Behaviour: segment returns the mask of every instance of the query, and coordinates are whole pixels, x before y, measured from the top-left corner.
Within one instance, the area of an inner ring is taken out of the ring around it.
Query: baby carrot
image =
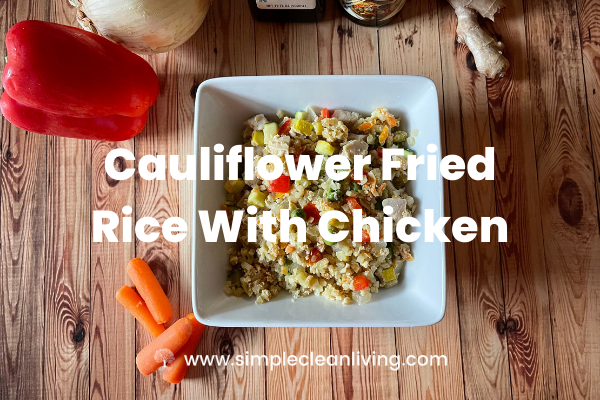
[[[193,332],[188,341],[179,351],[175,356],[175,360],[169,364],[168,364],[163,376],[164,380],[173,384],[180,383],[186,375],[188,368],[188,364],[186,363],[185,356],[189,357],[195,354],[195,352],[206,326],[197,321],[193,313],[189,313],[186,318],[190,320],[193,326]]]
[[[141,258],[135,258],[128,263],[127,268],[127,272],[138,292],[146,304],[150,312],[157,323],[161,324],[170,320],[173,313],[171,305],[161,286],[150,268]]]
[[[156,338],[139,352],[136,358],[136,363],[139,371],[144,375],[148,375],[154,372],[166,362],[171,362],[175,359],[175,355],[185,344],[189,339],[193,330],[193,326],[190,320],[186,318],[182,318],[177,321],[162,334]]]
[[[149,311],[148,308],[140,296],[136,293],[134,289],[126,285],[118,290],[115,297],[145,328],[155,338],[165,331],[165,329],[163,325],[156,322]]]

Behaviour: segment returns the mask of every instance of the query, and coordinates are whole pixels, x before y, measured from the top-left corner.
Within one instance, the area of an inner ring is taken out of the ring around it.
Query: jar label
[[[406,0],[372,0],[368,1],[356,0],[339,0],[343,8],[352,16],[359,20],[368,21],[386,21],[394,17],[406,3]]]
[[[257,7],[260,9],[269,9],[273,10],[280,9],[303,9],[308,10],[316,8],[316,0],[256,0]]]

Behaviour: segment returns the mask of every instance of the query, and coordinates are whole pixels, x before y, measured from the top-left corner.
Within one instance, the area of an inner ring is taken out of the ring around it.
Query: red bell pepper
[[[270,181],[268,191],[274,193],[288,193],[290,189],[290,177],[286,175],[281,175],[280,177]]]
[[[320,213],[316,206],[312,203],[308,203],[303,209],[305,211],[308,221],[312,216],[313,220],[312,223],[315,224],[319,223],[320,217]]]
[[[308,259],[309,264],[313,264],[323,259],[322,254],[316,247],[312,249],[309,255],[309,261]]]
[[[30,20],[18,23],[9,30],[6,36],[8,59],[2,79],[5,91],[1,103],[3,114],[10,122],[26,130],[50,135],[115,141],[128,139],[141,131],[145,123],[148,108],[156,101],[159,90],[158,79],[153,69],[145,60],[126,49],[100,36],[80,29],[47,22]]]
[[[128,117],[119,115],[91,118],[80,118],[46,112],[35,108],[24,106],[10,97],[5,91],[0,100],[0,108],[8,120],[13,124],[29,131],[44,134],[83,139],[97,140],[120,141],[129,139],[141,131],[146,124],[147,112],[137,117]]]
[[[291,119],[287,119],[282,125],[279,130],[279,135],[283,136],[284,135],[290,135],[291,125]]]

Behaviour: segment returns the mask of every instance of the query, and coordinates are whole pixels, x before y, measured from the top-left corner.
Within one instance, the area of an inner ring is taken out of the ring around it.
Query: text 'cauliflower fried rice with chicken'
[[[370,242],[369,225],[363,225],[362,242],[354,243],[350,234],[338,243],[327,242],[319,233],[318,222],[323,213],[335,210],[343,212],[350,222],[331,220],[328,229],[331,234],[353,226],[352,210],[362,209],[363,217],[374,217],[383,226],[383,207],[391,207],[394,223],[405,217],[411,217],[415,209],[414,199],[405,192],[408,146],[414,146],[415,130],[409,135],[398,127],[398,120],[384,108],[377,108],[370,117],[364,118],[355,112],[337,110],[331,114],[326,108],[318,114],[314,108],[309,107],[304,111],[298,111],[292,119],[282,111],[276,112],[280,122],[269,122],[262,113],[246,121],[243,136],[244,146],[254,146],[254,180],[228,181],[225,185],[228,195],[223,207],[230,212],[242,209],[244,213],[237,243],[229,249],[230,265],[224,291],[228,294],[238,296],[246,295],[256,297],[256,303],[260,304],[270,300],[282,290],[288,290],[296,298],[314,294],[349,304],[355,301],[359,304],[367,303],[380,288],[388,288],[396,285],[405,262],[413,260],[410,247],[396,237],[388,244],[380,234],[379,241]],[[324,168],[327,157],[339,154],[346,156],[352,164],[355,155],[371,155],[371,164],[365,167],[362,182],[353,181],[353,173],[341,181],[334,181],[325,174]],[[308,180],[304,174],[300,180],[291,181],[285,162],[285,155],[310,155],[312,162],[318,153],[325,157],[318,180]],[[249,206],[255,206],[259,213],[270,210],[277,220],[273,230],[277,240],[273,242],[266,241],[259,230],[256,242],[248,242],[248,211]],[[290,217],[300,217],[306,221],[306,242],[298,242],[295,227],[290,230],[289,243],[280,242],[279,213],[280,209],[290,209]],[[274,155],[282,159],[284,171],[281,177],[271,181],[260,179],[256,168],[259,160],[265,155]],[[400,161],[401,168],[392,169],[392,180],[382,181],[381,160],[383,148],[405,149],[405,157],[393,156],[393,161]]]

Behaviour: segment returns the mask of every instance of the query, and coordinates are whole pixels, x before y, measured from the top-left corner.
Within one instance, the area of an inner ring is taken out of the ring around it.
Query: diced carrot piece
[[[370,237],[369,233],[365,230],[362,230],[362,236],[361,240],[363,243],[370,242]]]
[[[149,266],[141,258],[135,258],[128,263],[127,272],[138,292],[146,304],[150,312],[157,323],[161,324],[170,320],[173,314],[172,307],[161,286]]]
[[[351,209],[356,210],[362,210],[362,208],[358,202],[356,198],[352,197],[348,197],[347,199],[347,203]]]
[[[373,127],[374,123],[369,121],[365,121],[360,125],[358,126],[358,130],[363,131],[365,131]]]
[[[327,108],[322,108],[320,117],[321,119],[330,118],[330,113],[328,109]]]
[[[196,349],[206,327],[206,326],[197,321],[193,313],[189,313],[186,318],[189,319],[193,327],[192,334],[187,342],[177,353],[174,361],[167,365],[166,369],[164,371],[163,379],[168,382],[175,384],[180,383],[186,375],[188,368],[185,358],[187,356],[188,358],[195,354]]]
[[[384,144],[389,135],[389,128],[386,126],[385,125],[379,137],[379,143]]]
[[[144,326],[144,327],[152,336],[156,338],[166,330],[162,324],[158,324],[152,316],[145,303],[140,296],[136,293],[134,289],[126,285],[117,291],[115,298]]]
[[[366,276],[362,275],[358,275],[354,277],[353,282],[353,287],[355,291],[360,291],[368,288],[370,284],[369,280]]]
[[[175,354],[180,351],[188,341],[193,331],[193,326],[191,321],[187,318],[182,318],[177,321],[162,334],[156,338],[139,352],[136,358],[137,367],[141,374],[148,375],[154,372],[164,364],[169,363],[175,360]]]

